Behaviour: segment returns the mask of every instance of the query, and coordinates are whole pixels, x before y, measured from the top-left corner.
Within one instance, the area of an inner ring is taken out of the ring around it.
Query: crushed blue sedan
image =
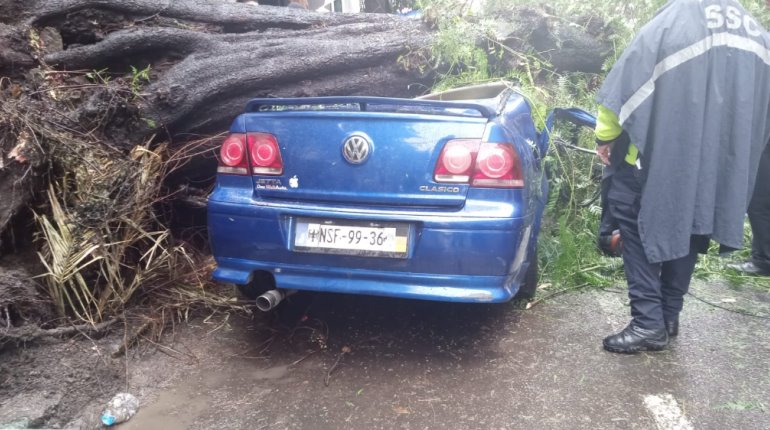
[[[541,160],[548,148],[548,132],[537,133],[528,101],[504,82],[458,89],[414,99],[367,97],[338,97],[253,99],[234,121],[219,153],[216,186],[209,198],[208,221],[210,242],[217,265],[214,280],[236,284],[264,310],[272,309],[288,292],[300,290],[463,302],[504,302],[516,297],[532,297],[538,284],[537,238],[548,190]],[[575,109],[554,111],[547,121],[550,126],[555,114],[589,126],[593,117]]]

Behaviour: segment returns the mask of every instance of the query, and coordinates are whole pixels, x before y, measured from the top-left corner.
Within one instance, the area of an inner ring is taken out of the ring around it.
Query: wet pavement
[[[626,326],[629,311],[623,291],[586,290],[561,294],[524,311],[515,305],[466,305],[338,295],[298,295],[276,315],[258,315],[251,319],[217,316],[177,329],[167,348],[130,364],[130,388],[143,404],[137,415],[119,429],[210,429],[214,428],[305,429],[769,429],[770,423],[770,294],[754,289],[735,290],[717,283],[698,282],[687,298],[679,335],[666,351],[629,356],[606,353],[601,346],[601,338]]]

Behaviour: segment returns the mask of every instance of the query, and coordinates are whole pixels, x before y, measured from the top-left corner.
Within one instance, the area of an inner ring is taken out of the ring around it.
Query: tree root
[[[338,356],[335,362],[327,372],[324,381],[324,385],[328,387],[330,382],[332,373],[337,369],[341,362],[343,357],[347,354],[351,353],[351,348],[344,346]]]
[[[122,318],[114,318],[94,325],[90,324],[82,324],[56,328],[52,329],[43,329],[35,325],[29,325],[16,328],[8,328],[0,330],[0,342],[7,341],[28,342],[42,338],[55,337],[62,337],[74,335],[81,333],[89,334],[102,333]]]
[[[185,55],[191,53],[197,49],[207,49],[214,43],[209,35],[195,31],[171,28],[152,28],[143,27],[119,31],[109,34],[104,40],[92,45],[88,45],[53,53],[45,57],[46,62],[53,65],[63,66],[72,69],[93,68],[116,61],[141,57],[146,62],[149,57],[156,56],[160,53],[174,52]]]

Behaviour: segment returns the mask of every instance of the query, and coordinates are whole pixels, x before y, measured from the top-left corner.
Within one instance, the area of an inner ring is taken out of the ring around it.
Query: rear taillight
[[[245,134],[235,133],[228,136],[223,143],[220,149],[220,154],[217,171],[219,173],[239,175],[248,175],[248,159],[246,151],[246,138]]]
[[[490,143],[482,143],[481,147],[476,159],[476,168],[471,183],[472,186],[480,187],[501,188],[522,188],[524,185],[521,163],[517,153],[510,144]]]
[[[443,149],[434,172],[434,178],[437,182],[448,183],[467,183],[472,175],[475,158],[479,147],[480,141],[476,140],[452,140],[447,143]]]
[[[283,164],[277,141],[273,135],[265,133],[233,133],[226,138],[221,147],[217,173],[240,175],[249,175],[250,170],[252,175],[279,175],[283,173]]]
[[[283,172],[283,164],[277,140],[273,135],[265,133],[248,133],[248,142],[249,152],[251,159],[252,173],[256,175],[281,175]]]
[[[451,140],[446,144],[441,153],[434,172],[434,181],[441,183],[468,183],[474,187],[497,188],[521,188],[524,184],[520,159],[517,153],[511,144],[503,143],[491,143],[468,139]]]

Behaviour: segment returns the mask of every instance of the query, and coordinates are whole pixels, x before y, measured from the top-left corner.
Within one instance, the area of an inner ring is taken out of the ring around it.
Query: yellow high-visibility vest
[[[617,138],[623,131],[619,123],[619,119],[615,113],[602,105],[599,104],[595,133],[597,139],[601,141],[611,141]],[[638,148],[632,143],[631,143],[625,158],[626,162],[632,165],[636,164],[638,157]]]

